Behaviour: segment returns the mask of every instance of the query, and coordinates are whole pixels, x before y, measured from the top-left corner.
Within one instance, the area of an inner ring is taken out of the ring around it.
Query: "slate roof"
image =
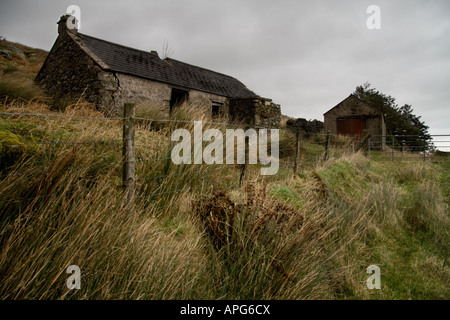
[[[244,84],[232,77],[206,69],[181,62],[170,58],[162,59],[155,53],[148,52],[124,46],[89,36],[84,34],[78,33],[75,40],[103,69],[166,83],[173,85],[215,94],[231,98],[255,98],[260,97],[245,87]]]
[[[370,107],[370,108],[375,110],[382,114],[383,113],[376,108],[370,104],[363,100],[358,97],[352,93],[346,98],[337,104],[337,105],[330,109],[326,112],[323,114],[325,115],[329,113],[333,110],[341,106],[343,102],[349,99],[355,99],[359,101],[359,102],[364,104]]]

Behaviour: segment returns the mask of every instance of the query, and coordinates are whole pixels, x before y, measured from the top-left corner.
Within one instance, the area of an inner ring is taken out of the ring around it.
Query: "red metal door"
[[[352,119],[337,119],[337,134],[353,136],[356,134],[358,137],[360,140],[364,129],[366,129],[366,119],[362,118],[354,118]]]

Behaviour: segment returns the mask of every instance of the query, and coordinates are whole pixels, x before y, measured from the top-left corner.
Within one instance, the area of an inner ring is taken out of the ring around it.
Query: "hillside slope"
[[[138,122],[136,129],[136,197],[130,202],[122,187],[122,121],[106,119],[89,104],[81,102],[61,112],[52,111],[50,106],[36,99],[27,100],[17,83],[8,82],[9,91],[0,90],[4,97],[10,92],[20,93],[17,97],[4,98],[0,111],[11,113],[34,113],[48,116],[0,115],[0,299],[375,299],[450,299],[450,268],[446,262],[450,252],[449,181],[449,164],[418,161],[379,161],[343,149],[328,160],[305,163],[296,175],[289,167],[281,167],[277,175],[263,178],[257,166],[251,166],[247,183],[239,187],[240,166],[231,165],[174,165],[170,160],[170,133],[176,128],[192,129],[192,123],[169,122],[158,125]],[[79,265],[82,275],[81,290],[68,290],[66,268],[71,265]],[[367,267],[377,265],[381,271],[381,289],[369,289]],[[24,65],[6,74],[32,79],[32,68]],[[181,110],[176,119],[203,120],[191,110]],[[319,146],[319,142],[311,138],[306,144]]]
[[[28,101],[33,98],[42,98],[43,95],[40,89],[34,86],[33,81],[39,71],[47,56],[48,52],[44,50],[29,47],[18,43],[12,42],[2,39],[0,42],[0,76],[0,98],[4,101],[7,96],[11,99],[21,99]]]

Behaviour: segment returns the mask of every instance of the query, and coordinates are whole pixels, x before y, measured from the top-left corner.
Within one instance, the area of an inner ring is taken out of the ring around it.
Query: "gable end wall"
[[[41,86],[46,93],[53,97],[55,103],[61,99],[67,102],[72,101],[77,101],[82,95],[88,102],[98,103],[100,102],[98,93],[101,85],[98,79],[98,75],[101,70],[85,53],[68,35],[63,33],[59,35],[52,48],[44,64],[36,77],[35,82]]]
[[[337,134],[337,119],[354,118],[366,118],[366,130],[373,136],[384,136],[386,133],[384,118],[382,114],[375,108],[353,96],[349,97],[324,114],[324,127],[325,131],[329,131],[333,134]],[[384,148],[385,144],[385,137],[374,137],[370,139],[374,146]]]

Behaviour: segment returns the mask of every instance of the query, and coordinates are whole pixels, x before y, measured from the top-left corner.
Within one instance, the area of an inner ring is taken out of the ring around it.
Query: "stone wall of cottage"
[[[100,104],[98,107],[106,114],[117,116],[121,116],[123,112],[123,107],[125,103],[133,103],[157,110],[161,112],[163,116],[168,116],[170,108],[170,99],[171,89],[165,84],[131,76],[124,74],[102,70],[98,75],[98,79],[101,84],[99,91]]]
[[[270,99],[255,98],[250,99],[231,99],[229,103],[229,110],[232,121],[241,121],[247,123],[251,123],[257,126],[270,128],[279,128],[281,119],[281,110],[280,105],[274,104]]]
[[[74,41],[67,32],[61,32],[52,48],[52,49],[37,76],[35,82],[40,85],[49,96],[53,97],[53,102],[55,105],[72,103],[77,101],[82,98],[94,103],[100,103],[99,96],[99,91],[101,84],[97,77],[101,69],[85,53]]]
[[[161,117],[169,117],[170,111],[170,100],[173,87],[168,84],[102,69],[77,43],[77,29],[69,30],[66,25],[67,16],[63,16],[58,23],[58,37],[35,80],[53,99],[55,104],[70,104],[82,99],[95,104],[97,108],[107,116],[121,116],[123,112],[123,104],[128,103],[135,103],[146,108],[152,108],[159,111]],[[260,98],[254,99],[229,99],[223,96],[184,88],[175,88],[188,91],[188,107],[202,110],[207,117],[214,120],[212,112],[214,107],[219,113],[222,119],[242,121],[264,127],[279,127],[281,116],[280,106],[267,99]]]
[[[99,89],[99,94],[101,102],[100,108],[106,113],[117,115],[121,115],[123,111],[123,105],[126,103],[134,103],[143,107],[158,110],[160,116],[168,119],[170,112],[170,100],[173,87],[169,84],[136,77],[125,74],[106,71],[101,71],[98,75],[101,85]],[[227,98],[222,96],[189,89],[180,88],[188,92],[188,99],[186,103],[188,107],[197,110],[201,110],[207,117],[212,118],[212,104],[220,105],[224,114],[228,114],[228,107]]]
[[[256,125],[263,127],[272,128],[279,128],[281,119],[281,109],[280,105],[274,103],[270,100],[263,99],[265,100],[258,100],[256,107],[255,117],[255,121]]]
[[[214,120],[212,113],[212,106],[217,105],[220,109],[220,116],[224,119],[228,118],[229,108],[228,99],[225,97],[210,93],[203,92],[195,90],[189,90],[189,107],[195,108],[206,115],[207,118]]]

